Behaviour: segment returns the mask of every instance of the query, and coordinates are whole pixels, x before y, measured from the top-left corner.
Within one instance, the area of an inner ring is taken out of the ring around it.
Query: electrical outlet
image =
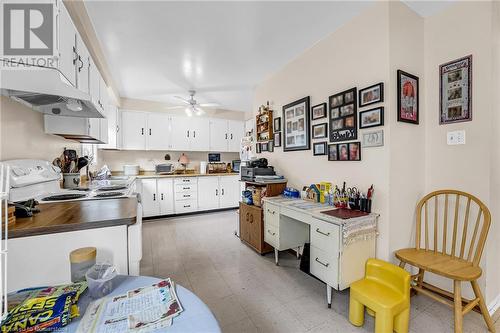
[[[450,145],[464,145],[466,141],[465,136],[465,131],[463,130],[457,130],[459,131],[455,131],[447,132],[447,144]]]

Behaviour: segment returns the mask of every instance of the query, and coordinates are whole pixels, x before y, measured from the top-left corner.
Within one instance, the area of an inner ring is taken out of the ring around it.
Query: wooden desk
[[[373,213],[362,217],[343,220],[321,213],[334,208],[330,206],[297,199],[290,199],[281,197],[270,197],[264,199],[264,240],[275,248],[275,261],[278,266],[279,251],[302,247],[306,243],[310,243],[310,273],[327,284],[327,297],[328,307],[331,307],[331,299],[332,289],[341,290],[348,288],[351,283],[362,278],[364,274],[364,267],[367,259],[375,257],[376,243],[376,222],[378,215]]]

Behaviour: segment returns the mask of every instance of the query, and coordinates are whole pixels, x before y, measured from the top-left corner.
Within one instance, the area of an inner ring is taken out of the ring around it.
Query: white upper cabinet
[[[119,130],[118,121],[118,111],[116,106],[112,105],[108,105],[106,113],[107,124],[106,128],[107,132],[107,145],[102,145],[98,148],[111,149],[115,149],[119,148],[118,141],[118,128]]]
[[[58,43],[58,48],[59,52],[58,59],[58,66],[59,70],[72,85],[76,87],[76,65],[77,61],[76,40],[77,31],[65,6],[61,3],[60,5],[58,35],[59,36]]]
[[[242,121],[231,120],[229,121],[228,122],[228,141],[229,151],[232,152],[239,152],[240,150],[241,139],[243,138],[245,129],[244,128],[244,122]]]
[[[132,111],[121,111],[121,132],[122,148],[132,150],[144,150],[146,147],[146,113],[142,112]]]
[[[99,92],[100,74],[92,58],[90,58],[89,61],[89,91],[93,104],[97,106],[99,105]]]
[[[76,48],[78,56],[76,66],[77,66],[76,70],[77,78],[77,88],[85,93],[90,94],[89,87],[90,73],[89,75],[90,61],[90,56],[87,48],[79,34],[76,34]]]
[[[191,118],[179,116],[171,116],[171,150],[190,150],[190,138],[193,134],[190,128],[190,121],[193,119]]]
[[[189,127],[191,132],[190,141],[190,151],[209,151],[209,120],[206,118],[191,118],[189,122],[190,126]]]
[[[167,150],[171,148],[170,135],[170,117],[168,114],[160,113],[147,113],[147,137],[146,141],[148,150]]]
[[[223,119],[210,119],[210,145],[209,150],[216,152],[227,152],[229,148],[228,145],[228,121]]]

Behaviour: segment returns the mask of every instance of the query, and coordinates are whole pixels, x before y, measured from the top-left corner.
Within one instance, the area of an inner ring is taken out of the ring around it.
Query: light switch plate
[[[465,136],[465,131],[463,130],[459,130],[455,131],[447,132],[447,144],[450,145],[461,145],[465,144],[466,141]]]

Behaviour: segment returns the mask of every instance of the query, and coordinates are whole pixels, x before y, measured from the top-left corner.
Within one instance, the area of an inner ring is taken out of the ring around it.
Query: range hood
[[[92,101],[90,95],[83,92],[72,86],[62,74],[56,68],[40,68],[34,69],[19,69],[3,70],[1,74],[0,81],[1,94],[9,97],[38,111],[46,114],[86,118],[102,118],[105,116],[96,107]]]

